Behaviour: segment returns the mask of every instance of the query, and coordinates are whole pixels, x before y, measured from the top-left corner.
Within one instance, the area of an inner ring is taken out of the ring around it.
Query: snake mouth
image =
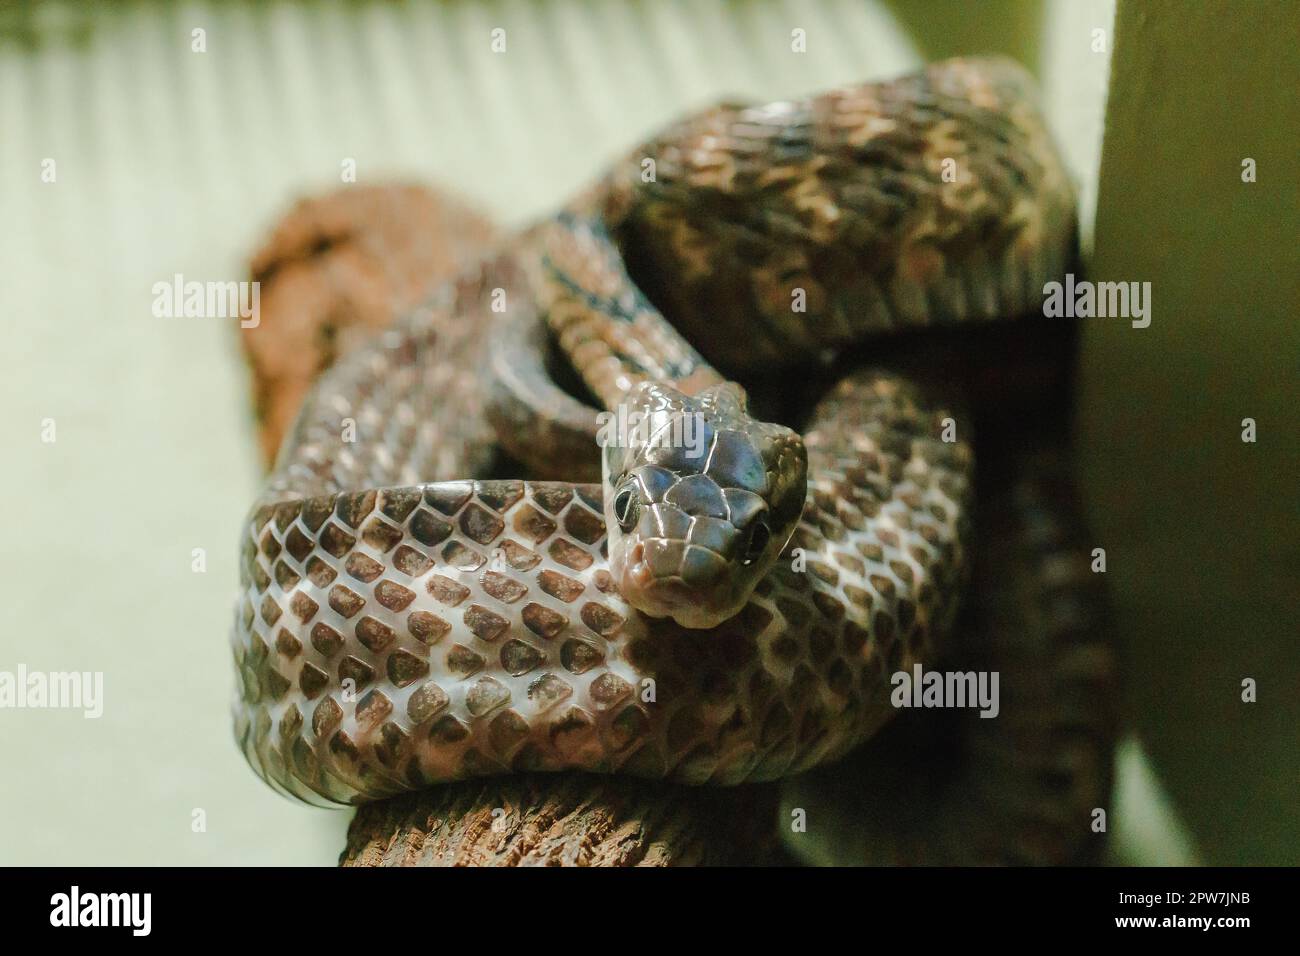
[[[643,598],[650,597],[653,604],[663,608],[668,612],[688,607],[695,602],[697,595],[680,577],[657,578],[643,561],[631,566],[624,578],[626,591]]]
[[[622,560],[612,562],[620,593],[628,603],[650,617],[660,618],[671,617],[680,625],[694,629],[713,627],[734,613],[735,590],[727,562],[718,554],[696,546],[689,546],[691,552],[707,552],[707,556],[692,554],[685,570],[695,576],[689,581],[679,573],[667,573],[659,554],[665,543],[660,539],[641,539],[634,542]]]

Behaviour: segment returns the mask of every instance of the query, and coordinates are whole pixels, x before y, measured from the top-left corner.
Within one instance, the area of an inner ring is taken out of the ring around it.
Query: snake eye
[[[762,556],[770,540],[771,534],[770,529],[765,521],[760,519],[752,522],[750,526],[744,549],[743,565],[749,565]]]
[[[613,507],[614,516],[623,532],[630,532],[637,522],[640,511],[640,502],[633,483],[629,482],[624,485],[614,498]]]

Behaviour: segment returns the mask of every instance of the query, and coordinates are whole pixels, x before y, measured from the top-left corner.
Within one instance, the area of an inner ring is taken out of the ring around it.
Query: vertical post
[[[1295,536],[1296,477],[1300,470],[1295,387],[1300,350],[1300,245],[1297,241],[1300,171],[1297,161],[1300,8],[1286,1],[1119,0],[1115,22],[1112,73],[1100,176],[1094,260],[1088,278],[1096,282],[1150,283],[1149,326],[1139,329],[1128,316],[1086,319],[1082,369],[1081,449],[1094,510],[1091,520],[1110,556],[1109,570],[1130,658],[1128,686],[1152,755],[1213,864],[1284,863],[1300,841],[1300,808],[1278,781],[1300,779],[1300,754],[1293,745],[1300,700],[1276,678],[1300,664],[1294,628],[1300,613]],[[1257,681],[1257,703],[1243,701],[1245,680]],[[1221,772],[1229,748],[1234,770]]]

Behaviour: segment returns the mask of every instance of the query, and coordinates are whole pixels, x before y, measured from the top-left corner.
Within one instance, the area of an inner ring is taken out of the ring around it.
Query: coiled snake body
[[[234,653],[240,677],[235,731],[251,764],[278,790],[315,804],[357,803],[471,776],[535,770],[593,770],[716,785],[786,777],[843,756],[893,717],[891,674],[943,661],[971,562],[975,476],[968,414],[960,397],[892,371],[853,371],[816,404],[801,433],[749,417],[744,394],[687,342],[732,374],[779,382],[761,393],[781,416],[794,415],[804,367],[898,330],[1008,318],[1035,309],[1042,284],[1065,273],[1074,251],[1074,195],[1019,68],[998,60],[944,62],[912,77],[764,107],[719,106],[679,124],[632,154],[596,187],[435,293],[429,303],[325,374],[307,401],[244,531]],[[656,426],[635,439],[597,441],[597,410],[555,383],[546,345],[553,341],[604,408]],[[1088,832],[1083,807],[1102,798],[1110,723],[1102,700],[1082,752],[1094,763],[1061,826]],[[1019,675],[1056,666],[1042,640],[990,641],[1014,650],[984,663]],[[502,469],[505,453],[539,479],[472,479]],[[1056,554],[1056,595],[1077,582],[1075,563]],[[689,450],[676,426],[696,430]],[[884,857],[928,856],[897,848]]]

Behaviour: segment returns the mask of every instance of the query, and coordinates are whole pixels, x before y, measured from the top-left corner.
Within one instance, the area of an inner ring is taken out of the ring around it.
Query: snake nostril
[[[771,538],[770,528],[764,520],[756,520],[751,525],[744,546],[743,565],[749,565],[762,556]]]
[[[613,504],[614,516],[623,532],[630,532],[637,522],[640,510],[638,497],[634,488],[630,484],[625,486],[616,494]]]

